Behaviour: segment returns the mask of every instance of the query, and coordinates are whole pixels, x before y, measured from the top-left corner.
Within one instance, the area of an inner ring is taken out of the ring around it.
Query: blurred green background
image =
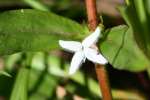
[[[72,76],[68,76],[68,71],[71,58],[72,58],[72,54],[64,51],[59,50],[55,50],[50,52],[38,52],[18,53],[8,56],[4,56],[0,58],[0,69],[6,71],[7,73],[2,72],[0,76],[0,100],[10,100],[8,99],[15,100],[97,100],[101,99],[101,95],[96,77],[93,63],[86,61],[77,73]],[[51,11],[57,14],[71,19],[83,24],[87,23],[86,11],[85,7],[84,0],[0,0],[0,12],[11,10],[20,9],[36,9],[46,11]],[[113,95],[114,100],[148,100],[150,91],[150,81],[146,72],[133,73],[126,71],[118,70],[114,69],[111,65],[108,65],[107,69],[109,77]],[[97,0],[97,7],[98,13],[103,15],[104,24],[107,29],[113,26],[124,24],[124,21],[120,15],[116,8],[119,5],[123,4],[125,2],[122,0]],[[28,90],[28,94],[24,93]],[[21,94],[21,98],[19,97]],[[27,68],[24,67],[27,66]]]

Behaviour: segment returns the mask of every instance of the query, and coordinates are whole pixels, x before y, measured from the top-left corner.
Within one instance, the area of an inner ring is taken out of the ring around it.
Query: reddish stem
[[[110,88],[109,81],[107,75],[107,73],[105,69],[105,66],[97,64],[98,65],[95,65],[96,72],[98,81],[99,81],[99,85],[101,90],[103,100],[112,100],[112,96]]]
[[[110,88],[108,79],[107,74],[105,68],[105,66],[97,64],[96,66],[95,64],[96,75],[97,73],[97,80],[98,78],[100,88],[102,95],[103,100],[112,100],[112,97]],[[98,22],[97,17],[96,5],[96,1],[94,0],[85,0],[87,12],[88,18],[89,29],[92,31],[94,31],[97,26]]]
[[[85,0],[87,12],[88,17],[88,21],[89,29],[92,31],[94,31],[97,26],[98,23],[97,16],[96,3],[95,2],[97,1],[93,0]]]

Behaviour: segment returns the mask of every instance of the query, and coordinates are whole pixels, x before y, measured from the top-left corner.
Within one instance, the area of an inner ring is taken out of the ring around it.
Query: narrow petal
[[[71,75],[75,73],[79,68],[80,66],[83,62],[85,58],[83,51],[79,51],[75,53],[73,57],[71,62],[71,66],[69,70],[69,74]]]
[[[97,42],[99,37],[100,37],[101,33],[100,34],[101,30],[100,27],[97,27],[95,31],[93,33],[83,40],[82,45],[85,47],[89,47],[93,44]]]
[[[82,44],[80,42],[72,41],[67,41],[59,40],[59,45],[64,49],[71,52],[75,52],[81,50],[82,48]]]
[[[85,48],[84,51],[86,58],[91,61],[95,63],[102,64],[103,65],[108,63],[108,61],[99,53],[95,50],[90,48]]]

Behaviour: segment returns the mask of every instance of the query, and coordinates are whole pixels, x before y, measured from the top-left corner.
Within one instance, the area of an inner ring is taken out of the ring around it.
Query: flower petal
[[[102,64],[107,64],[108,62],[104,57],[95,50],[90,48],[85,48],[84,51],[86,58],[91,61],[95,63],[101,64],[104,65]]]
[[[93,33],[83,40],[82,45],[85,47],[89,47],[93,44],[97,42],[100,35],[102,34],[100,33],[101,31],[100,27],[97,27],[95,31]]]
[[[71,75],[75,73],[77,69],[79,69],[80,66],[83,62],[85,58],[83,51],[79,51],[75,53],[73,57],[71,62],[71,66],[69,70],[69,74]]]
[[[66,50],[71,52],[75,52],[81,50],[82,48],[82,44],[80,42],[72,41],[67,41],[59,40],[59,45]]]

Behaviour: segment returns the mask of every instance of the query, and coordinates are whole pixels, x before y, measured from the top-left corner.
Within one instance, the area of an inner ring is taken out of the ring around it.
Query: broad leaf
[[[80,39],[84,37],[85,37],[86,34],[88,34],[88,29],[73,21],[68,19],[54,14],[50,12],[41,11],[35,10],[25,10],[21,9],[23,10],[17,10],[4,12],[0,14],[0,55],[3,55],[10,54],[22,51],[47,51],[56,48],[58,48],[58,39],[64,39],[62,38],[73,39]]]
[[[149,60],[145,56],[141,50],[142,49],[139,49],[134,39],[131,29],[126,26],[122,25],[124,26],[121,26],[115,27],[111,29],[106,31],[105,33],[104,40],[100,45],[101,51],[103,54],[114,67],[118,69],[121,69],[135,72],[145,70],[149,65]]]

